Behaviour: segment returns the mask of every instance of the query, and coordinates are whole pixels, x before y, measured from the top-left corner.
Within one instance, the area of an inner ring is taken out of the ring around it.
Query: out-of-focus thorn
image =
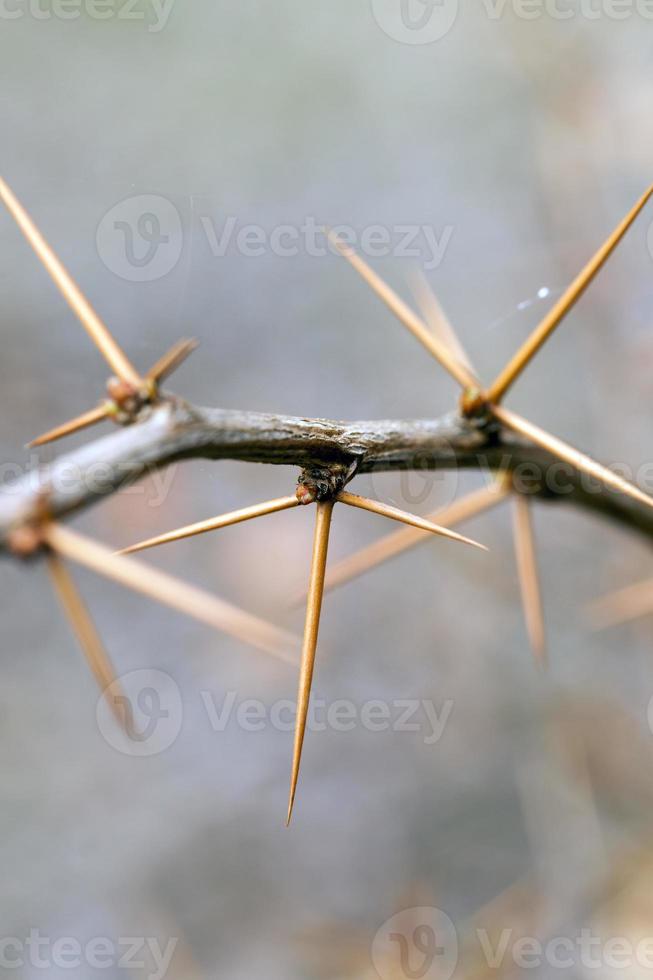
[[[327,229],[329,239],[338,251],[352,266],[388,308],[459,384],[464,389],[476,387],[475,378],[469,371],[437,338],[414,312],[367,264],[349,245],[341,241],[334,233]]]
[[[513,496],[513,523],[516,560],[525,620],[531,647],[537,663],[541,666],[546,664],[546,652],[545,633],[541,592],[537,563],[535,542],[530,501],[520,493]]]
[[[506,366],[489,389],[486,396],[488,401],[493,404],[498,404],[509,388],[582,295],[614,250],[653,194],[652,184],[588,263]]]
[[[316,519],[313,549],[309,583],[297,702],[297,713],[287,821],[290,825],[295,799],[308,713],[320,621],[331,522],[334,505],[332,501],[316,503]]]
[[[292,635],[198,588],[131,558],[116,556],[106,547],[59,524],[53,523],[43,526],[42,533],[45,541],[55,552],[127,587],[134,590],[289,663],[296,664],[297,660],[292,651],[297,648],[298,640]]]
[[[196,350],[199,345],[199,341],[192,339],[183,339],[179,341],[154,364],[146,374],[146,379],[159,383],[168,377]]]
[[[584,609],[592,627],[597,630],[601,630],[627,622],[653,613],[653,578],[629,586],[588,603]]]
[[[430,533],[437,535],[487,551],[487,547],[472,539],[463,536],[440,525],[390,505],[341,490],[336,499],[341,502],[353,507],[365,510],[370,512]]]
[[[633,484],[624,479],[590,457],[543,430],[529,421],[503,407],[492,405],[491,410],[493,415],[508,428],[525,436],[534,443],[575,468],[595,478],[608,487],[612,488],[649,507],[653,507],[653,498],[646,494]]]
[[[427,324],[441,344],[449,349],[453,355],[474,380],[477,387],[480,387],[478,373],[472,364],[458,334],[451,323],[425,276],[421,270],[417,269],[413,276],[413,288],[417,302]]]
[[[300,501],[294,495],[268,501],[261,504],[238,510],[155,537],[121,550],[118,554],[125,555],[199,535],[239,523],[295,507],[300,505]]]
[[[67,618],[76,636],[90,668],[106,701],[119,724],[123,727],[124,719],[118,709],[118,697],[121,692],[115,671],[94,624],[71,576],[64,564],[54,552],[48,552],[47,563],[52,582]]]
[[[88,333],[115,373],[123,380],[137,389],[142,385],[142,379],[115,340],[108,329],[88,301],[4,180],[0,176],[0,197],[52,279]]]
[[[52,442],[99,423],[109,417],[111,413],[111,404],[106,402],[93,409],[47,432],[28,443],[26,448],[35,448]]]
[[[427,532],[410,527],[389,534],[356,552],[330,567],[326,576],[325,589],[328,591],[345,584],[396,556],[430,539]],[[510,493],[507,482],[502,481],[474,492],[449,505],[441,508],[429,514],[425,519],[446,526],[453,526],[484,512],[505,500]],[[305,591],[296,597],[297,603],[305,600]]]

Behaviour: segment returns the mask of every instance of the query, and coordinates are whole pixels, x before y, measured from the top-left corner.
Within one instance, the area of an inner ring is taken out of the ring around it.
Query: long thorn
[[[457,333],[422,271],[418,268],[413,276],[413,287],[418,305],[428,326],[443,346],[447,347],[458,361],[469,373],[474,378],[476,385],[480,387],[478,373],[474,367]]]
[[[429,533],[406,526],[383,537],[331,566],[327,572],[325,587],[326,592],[345,584],[398,555],[429,540]],[[510,492],[504,481],[471,493],[449,505],[441,508],[427,515],[426,520],[449,527],[463,522],[497,505],[507,498]],[[305,592],[297,597],[297,602],[305,600]]]
[[[146,374],[146,378],[153,381],[160,382],[171,375],[198,347],[198,341],[193,339],[183,339],[179,341],[154,364]]]
[[[63,563],[54,552],[49,552],[47,556],[47,565],[55,590],[94,677],[112,712],[122,726],[124,720],[118,709],[116,696],[121,694],[116,673],[72,577]]]
[[[200,589],[131,558],[116,556],[106,547],[61,525],[55,523],[44,526],[43,533],[47,544],[58,553],[100,574],[198,620],[212,627],[269,653],[289,663],[297,663],[291,652],[296,647],[296,637]]]
[[[104,403],[93,409],[47,432],[28,443],[26,448],[34,448],[55,441],[105,420],[110,415],[111,407],[109,403]]]
[[[142,384],[142,380],[107,328],[55,254],[28,214],[3,179],[0,176],[0,197],[58,288],[113,370],[122,380],[137,388]]]
[[[352,266],[370,287],[400,321],[422,344],[460,385],[464,389],[476,387],[476,381],[473,375],[433,334],[424,323],[414,312],[367,264],[350,246],[342,242],[336,235],[329,231],[329,239],[342,256],[346,258]]]
[[[350,506],[362,509],[399,522],[421,530],[430,532],[437,535],[487,551],[487,547],[472,539],[463,536],[440,525],[435,524],[428,520],[411,514],[398,508],[364,497],[343,491],[337,495],[337,500]]]
[[[599,630],[618,625],[653,613],[653,580],[649,579],[629,586],[598,599],[588,604],[585,610],[590,619],[593,628]]]
[[[317,503],[313,551],[310,575],[297,702],[297,715],[287,821],[290,825],[296,792],[307,720],[319,629],[331,522],[334,505],[332,501]]]
[[[524,495],[515,494],[513,498],[513,532],[518,574],[525,620],[532,650],[538,664],[544,665],[546,658],[545,630],[534,534],[530,502]]]
[[[573,307],[605,263],[653,194],[652,184],[588,263],[502,371],[487,392],[487,401],[496,405],[566,315]]]
[[[491,410],[495,417],[507,427],[525,436],[533,442],[565,462],[598,480],[606,486],[616,490],[648,506],[653,507],[653,498],[646,494],[633,484],[627,481],[593,459],[513,412],[501,407],[492,405]]]
[[[118,554],[127,555],[164,544],[188,538],[229,526],[245,521],[299,506],[298,498],[294,495],[268,501],[261,504],[238,510],[155,537],[121,550]]]

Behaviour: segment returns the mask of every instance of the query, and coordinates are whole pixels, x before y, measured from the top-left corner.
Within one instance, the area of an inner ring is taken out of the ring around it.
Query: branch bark
[[[305,472],[318,476],[335,472],[341,485],[356,474],[374,471],[473,468],[487,470],[505,468],[514,472],[516,488],[545,500],[570,503],[616,521],[629,528],[653,536],[653,510],[597,483],[590,486],[586,477],[531,443],[497,426],[481,426],[454,413],[438,419],[361,422],[341,422],[196,407],[170,396],[167,401],[130,427],[91,442],[0,487],[0,550],[7,552],[8,533],[46,511],[57,520],[76,513],[157,469],[188,458],[225,459],[297,466]]]

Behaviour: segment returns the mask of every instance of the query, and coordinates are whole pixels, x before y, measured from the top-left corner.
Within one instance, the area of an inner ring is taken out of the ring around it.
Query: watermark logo
[[[143,669],[130,672],[113,682],[98,702],[96,716],[99,729],[108,744],[123,754],[134,757],[147,757],[160,754],[175,742],[181,731],[183,720],[183,707],[180,691],[175,681],[165,672],[155,669]],[[116,724],[113,708],[121,718],[122,726]]]
[[[433,907],[418,907],[401,911],[386,921],[376,934],[371,949],[372,963],[381,980],[450,980],[458,964],[458,937],[453,921],[445,912]]]
[[[616,970],[638,975],[653,968],[653,937],[637,931],[636,938],[625,935],[605,935],[586,925],[574,934],[550,936],[546,938],[525,934],[509,926],[491,929],[477,928],[465,934],[465,954],[475,965],[475,973],[479,963],[484,963],[488,973],[510,974],[516,971],[540,971],[545,968],[571,973],[602,975]],[[459,948],[456,928],[450,917],[436,907],[420,907],[402,911],[384,923],[375,936],[371,950],[372,963],[381,980],[448,980],[455,974],[462,977],[468,973],[466,960],[459,961]]]
[[[172,202],[159,195],[148,194],[132,196],[115,205],[102,218],[96,233],[96,247],[102,261],[117,277],[134,282],[149,282],[163,278],[175,268],[179,261],[183,248],[183,230],[180,214]]]
[[[402,44],[423,45],[434,43],[447,35],[456,22],[459,10],[459,0],[371,0],[373,16],[386,35]]]
[[[653,259],[653,222],[651,222],[648,227],[647,236],[647,245],[649,254]]]

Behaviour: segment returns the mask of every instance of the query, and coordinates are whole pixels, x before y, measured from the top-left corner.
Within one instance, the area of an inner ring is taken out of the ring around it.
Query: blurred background
[[[293,735],[274,713],[296,694],[296,671],[88,574],[74,572],[118,670],[157,691],[168,716],[165,737],[140,758],[120,751],[96,719],[97,692],[42,568],[3,563],[0,706],[0,828],[2,976],[323,979],[482,976],[490,969],[476,930],[513,930],[499,972],[516,971],[513,943],[518,936],[579,938],[583,928],[632,942],[653,934],[651,827],[653,739],[648,719],[653,687],[650,619],[596,634],[582,611],[589,599],[652,575],[650,542],[560,505],[534,509],[551,666],[544,674],[533,664],[520,606],[508,506],[463,526],[490,547],[490,556],[430,540],[325,599],[314,693],[324,712],[343,699],[355,707],[354,725],[316,724],[308,734],[293,826],[283,827]],[[181,335],[196,336],[202,345],[169,386],[199,404],[343,419],[439,416],[458,397],[453,383],[312,230],[325,223],[348,227],[374,267],[408,298],[415,270],[423,270],[488,382],[651,180],[652,34],[645,3],[542,5],[405,2],[254,3],[7,0],[0,14],[0,98],[3,173],[135,363],[144,370]],[[639,466],[650,461],[653,272],[649,210],[509,397],[511,407],[604,460]],[[96,403],[107,379],[105,365],[5,212],[0,217],[2,322],[0,439],[3,479],[56,457],[61,445],[30,454],[26,440]],[[289,601],[307,580],[312,513],[293,511],[159,550],[147,560],[299,632],[303,616]],[[77,518],[73,525],[114,546],[292,491],[296,470],[235,463],[190,462],[148,480]],[[424,514],[483,483],[483,474],[360,477],[352,488]],[[392,530],[379,518],[340,507],[331,537],[334,561]],[[104,938],[104,957],[65,955],[56,938],[87,943]],[[385,705],[389,722],[378,731],[361,720],[371,701]],[[263,724],[250,724],[237,710],[252,699],[264,708]],[[545,955],[529,972],[556,976],[561,970]],[[428,936],[437,935],[448,956],[429,954]],[[456,931],[459,956],[453,954],[443,912]],[[125,937],[140,937],[140,952],[129,957]],[[570,975],[592,971],[577,954]],[[632,957],[620,976],[645,972]],[[33,934],[50,938],[34,956]],[[599,974],[616,972],[606,953]]]

